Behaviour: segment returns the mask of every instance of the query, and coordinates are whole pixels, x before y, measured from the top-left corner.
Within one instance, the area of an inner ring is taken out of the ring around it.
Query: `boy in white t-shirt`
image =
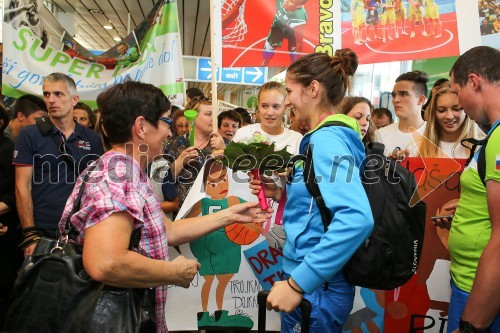
[[[421,116],[421,109],[426,100],[428,78],[426,73],[419,71],[414,71],[402,74],[396,80],[392,93],[392,101],[396,115],[399,119],[399,123],[395,123],[379,129],[375,133],[375,141],[382,142],[385,146],[384,154],[389,155],[393,153],[395,149],[399,150],[398,154],[408,155],[406,148],[414,142],[410,131],[416,130],[419,133],[423,135],[426,123]]]

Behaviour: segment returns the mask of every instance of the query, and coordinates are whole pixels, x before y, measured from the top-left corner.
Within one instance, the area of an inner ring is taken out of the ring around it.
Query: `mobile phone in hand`
[[[438,219],[443,219],[445,218],[449,220],[447,221],[452,221],[454,216],[453,214],[451,215],[435,216],[431,217],[431,220],[436,221]]]

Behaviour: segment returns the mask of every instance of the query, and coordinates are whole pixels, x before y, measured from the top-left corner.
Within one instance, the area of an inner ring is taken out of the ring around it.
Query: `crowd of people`
[[[480,27],[481,35],[488,35],[495,34],[500,32],[500,5],[499,1],[495,0],[478,0],[478,7],[480,22],[481,23]]]
[[[82,245],[86,272],[94,279],[116,287],[156,288],[156,331],[166,332],[165,303],[168,284],[187,287],[199,271],[210,287],[215,275],[224,289],[225,274],[205,271],[198,261],[179,256],[168,261],[168,247],[196,241],[232,223],[265,222],[273,210],[262,211],[256,202],[231,202],[226,209],[172,222],[204,165],[220,157],[227,143],[243,141],[258,132],[293,155],[304,154],[306,147],[314,146],[315,175],[330,180],[333,156],[352,156],[354,172],[347,165],[335,161],[336,181],[318,183],[333,218],[325,234],[317,205],[305,187],[303,169],[297,166],[276,177],[277,181],[261,182],[251,176],[250,189],[254,194],[263,189],[267,197],[279,203],[284,210],[279,230],[271,230],[282,235],[283,259],[283,280],[275,283],[267,300],[268,308],[281,312],[282,332],[294,332],[301,321],[300,302],[305,298],[312,303],[311,332],[340,332],[353,306],[354,290],[344,277],[341,269],[371,232],[374,224],[370,206],[360,178],[366,146],[375,141],[385,144],[385,154],[393,158],[412,156],[448,158],[468,158],[473,147],[460,144],[464,138],[488,138],[484,185],[478,175],[478,152],[461,177],[461,196],[458,204],[447,208],[455,217],[435,220],[436,226],[450,229],[451,278],[452,292],[447,332],[500,332],[500,298],[490,295],[499,295],[500,211],[496,204],[500,195],[500,132],[496,129],[499,124],[500,51],[487,47],[476,47],[464,53],[450,70],[451,79],[439,80],[428,98],[427,75],[419,71],[403,73],[395,81],[392,93],[394,113],[384,108],[375,108],[367,98],[347,96],[351,79],[359,65],[356,54],[348,49],[337,50],[333,56],[321,53],[308,54],[288,66],[285,82],[267,82],[260,87],[256,112],[260,122],[253,123],[251,115],[243,107],[218,113],[217,129],[213,128],[213,102],[198,89],[188,89],[184,109],[197,111],[194,120],[181,108],[172,106],[161,90],[149,84],[129,81],[106,88],[97,98],[97,113],[79,100],[74,80],[63,73],[52,73],[44,79],[41,92],[43,99],[33,95],[19,97],[9,112],[0,106],[0,254],[2,261],[0,280],[0,325],[4,318],[15,279],[24,257],[32,254],[41,236],[56,239],[60,236],[81,186],[85,186],[80,208],[70,219],[78,233],[77,243]],[[199,321],[231,319],[218,303],[215,319],[209,317],[206,299]],[[225,180],[227,170],[211,169],[203,175],[208,184]],[[129,249],[131,234],[137,228],[143,229],[137,252]],[[82,183],[81,173],[95,164],[91,177],[100,181]],[[329,121],[342,122],[345,126],[318,127]]]

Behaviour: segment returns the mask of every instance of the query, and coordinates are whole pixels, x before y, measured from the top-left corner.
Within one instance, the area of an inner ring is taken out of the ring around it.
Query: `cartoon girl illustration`
[[[262,232],[262,227],[256,223],[247,224],[233,224],[215,231],[190,243],[190,248],[193,254],[201,264],[200,274],[205,280],[202,286],[201,293],[202,312],[198,312],[198,329],[226,328],[239,329],[243,328],[251,329],[254,323],[251,318],[244,314],[229,315],[228,311],[223,309],[224,294],[228,284],[234,275],[239,272],[241,261],[241,245],[253,242]],[[195,203],[187,217],[210,214],[230,207],[246,201],[235,196],[228,196],[229,184],[227,168],[219,161],[215,160],[208,160],[204,168],[203,181],[207,197]],[[208,307],[211,287],[216,277],[218,281],[215,294],[217,308],[213,316],[209,316]]]

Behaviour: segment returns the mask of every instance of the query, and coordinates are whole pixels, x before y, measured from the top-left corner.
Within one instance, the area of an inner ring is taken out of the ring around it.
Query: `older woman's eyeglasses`
[[[191,100],[194,102],[198,102],[196,103],[203,102],[211,102],[211,97],[207,96],[198,96],[200,97],[196,97]]]
[[[164,117],[160,116],[159,119],[160,120],[164,122],[170,126],[172,126],[173,122],[173,119],[171,118]]]

